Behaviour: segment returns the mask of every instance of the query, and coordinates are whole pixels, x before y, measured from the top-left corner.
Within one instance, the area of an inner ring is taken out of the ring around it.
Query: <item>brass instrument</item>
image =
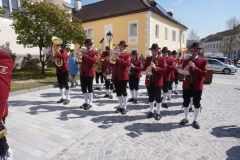
[[[87,52],[87,48],[85,47],[81,47],[78,52],[76,57],[76,61],[78,64],[80,66],[82,62],[82,52],[88,53]]]
[[[53,47],[52,45],[52,50],[53,54],[61,54],[58,49],[57,45],[59,45],[63,43],[63,42],[60,38],[56,37],[52,37]],[[61,67],[63,64],[63,60],[59,58],[55,58],[54,56],[54,62],[56,66]]]
[[[111,55],[110,58],[109,62],[112,64],[116,64],[116,58],[115,57],[120,55],[119,46],[118,46],[114,44],[113,43],[113,48],[110,52]]]
[[[142,71],[142,74],[147,76],[146,80],[150,81],[148,80],[151,80],[148,78],[152,75],[152,71],[149,71],[145,70],[147,71]],[[151,62],[154,62],[152,61],[154,60],[152,56]],[[149,68],[151,64],[152,63],[150,63]],[[152,67],[151,66],[151,68],[152,68]]]
[[[95,67],[95,71],[98,73],[102,72],[101,67],[102,63],[101,56],[102,56],[102,52],[99,48],[98,53],[98,57]]]

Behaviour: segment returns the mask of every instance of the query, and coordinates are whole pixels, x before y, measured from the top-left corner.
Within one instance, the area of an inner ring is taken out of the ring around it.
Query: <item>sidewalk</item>
[[[54,159],[52,160],[67,159],[72,160],[77,159],[92,160],[109,159],[165,159],[170,160],[174,159],[178,160],[209,159],[240,159],[240,100],[239,96],[240,92],[240,80],[234,75],[214,74],[213,84],[209,85],[205,85],[202,100],[203,111],[199,119],[201,130],[193,129],[190,124],[186,126],[179,126],[178,123],[183,119],[182,100],[182,94],[173,96],[168,109],[162,109],[161,114],[162,118],[159,122],[153,119],[146,119],[145,116],[149,111],[149,107],[147,103],[147,96],[143,77],[140,82],[139,101],[138,105],[128,104],[128,113],[124,115],[114,113],[117,106],[117,100],[115,96],[113,100],[101,98],[105,94],[104,90],[95,92],[94,107],[87,111],[78,108],[84,101],[79,88],[75,88],[71,90],[71,100],[70,104],[66,106],[56,103],[60,98],[60,93],[58,88],[53,88],[10,97],[9,102],[10,106],[9,110],[10,114],[6,122],[9,131],[7,137],[10,145],[14,152],[14,159],[27,160],[42,159]],[[193,113],[190,116],[190,123],[192,123]]]

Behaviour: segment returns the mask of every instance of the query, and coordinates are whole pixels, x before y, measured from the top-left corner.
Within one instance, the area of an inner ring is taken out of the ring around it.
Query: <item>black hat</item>
[[[172,53],[172,55],[176,55],[177,54],[176,50],[173,50]]]
[[[166,51],[169,53],[167,54],[171,54],[171,51],[170,50]]]
[[[110,48],[111,47],[107,46],[106,45],[105,50],[110,50]]]
[[[93,44],[91,40],[92,39],[86,39],[85,42],[85,44]]]
[[[158,44],[154,43],[156,44],[152,44],[151,48],[148,49],[150,50],[158,50],[162,48],[159,48]]]
[[[110,55],[110,52],[106,51],[104,52],[103,53],[104,57],[108,57],[106,56]]]
[[[117,45],[120,46],[121,45],[127,47],[128,46],[125,41],[119,41],[121,42]]]
[[[194,42],[190,48],[189,49],[193,48],[194,49],[202,49],[199,44],[200,43]]]
[[[160,51],[163,53],[169,52],[168,51],[168,47],[162,47],[164,48]]]
[[[137,51],[135,50],[133,50],[131,54],[134,55],[138,55]]]

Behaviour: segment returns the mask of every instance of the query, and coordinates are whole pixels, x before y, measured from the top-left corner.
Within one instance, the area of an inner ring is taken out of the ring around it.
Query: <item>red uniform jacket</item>
[[[59,52],[62,54],[55,53],[54,56],[56,58],[62,59],[63,63],[62,67],[60,68],[62,68],[62,72],[65,72],[69,71],[68,64],[68,54],[66,53],[68,53],[67,49],[63,48],[62,49],[61,48]],[[58,74],[58,69],[59,67],[55,65],[55,62],[54,64],[56,69],[56,74]]]
[[[135,78],[139,78],[142,77],[142,72],[141,74],[142,66],[142,61],[140,60],[136,60],[134,64],[133,63],[134,67],[133,70],[134,68]]]
[[[207,67],[208,61],[206,59],[198,57],[200,58],[196,59],[194,63],[195,63],[195,67],[193,72],[194,76],[194,90],[198,91],[199,90],[203,90],[203,83],[205,79],[205,77],[207,73]],[[189,89],[190,83],[190,77],[191,76],[187,75],[184,82],[183,83],[183,89]],[[186,59],[185,59],[183,63],[182,68],[183,69],[189,64],[190,58]]]
[[[80,76],[83,76],[83,72],[85,77],[94,77],[95,71],[95,65],[97,60],[98,54],[99,53],[93,50],[90,51],[88,51],[88,53],[83,56],[82,59],[81,67],[80,72]],[[85,67],[85,71],[84,69]]]
[[[10,90],[10,86],[12,74],[14,64],[12,58],[6,53],[0,50],[0,120],[1,122],[2,118],[7,116],[8,114],[8,106],[7,102]]]
[[[166,73],[167,69],[166,61],[165,58],[164,58],[160,56],[156,57],[158,58],[155,58],[154,64],[155,62],[156,67],[154,75],[154,85],[155,87],[160,86],[164,85],[163,84],[163,74]],[[145,64],[143,69],[141,70],[146,71],[147,67],[151,66],[150,65],[152,60],[152,56],[150,56],[146,58]],[[146,75],[145,85],[148,86],[150,86],[150,84],[152,76],[149,77],[149,81]]]
[[[112,79],[115,80],[116,74],[116,70],[118,70],[118,80],[129,80],[129,66],[131,62],[131,54],[130,54],[126,51],[122,54],[121,54],[116,62],[116,64],[112,64]]]
[[[178,56],[177,58],[174,58],[174,65],[175,67],[175,63],[176,64],[180,65],[181,64],[181,60]],[[174,73],[178,73],[178,69],[174,67],[174,68]]]
[[[108,64],[109,70],[109,74],[112,74],[112,67],[110,62],[105,59],[104,60],[102,63],[101,68],[103,75],[105,73],[106,69],[106,64]],[[105,75],[104,77],[106,78]]]
[[[163,75],[163,81],[171,81],[172,80],[172,76],[174,68],[173,63],[174,65],[174,61],[173,58],[169,57],[166,57],[168,58],[164,58],[166,59],[167,69],[166,73],[164,74]]]

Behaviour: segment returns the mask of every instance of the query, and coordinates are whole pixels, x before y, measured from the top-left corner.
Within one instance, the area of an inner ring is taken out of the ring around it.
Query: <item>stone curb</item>
[[[16,91],[15,92],[11,92],[9,93],[9,97],[20,95],[25,94],[31,92],[42,90],[49,89],[50,88],[54,88],[58,87],[58,84],[53,84],[55,85],[49,85],[41,87],[28,89]]]

